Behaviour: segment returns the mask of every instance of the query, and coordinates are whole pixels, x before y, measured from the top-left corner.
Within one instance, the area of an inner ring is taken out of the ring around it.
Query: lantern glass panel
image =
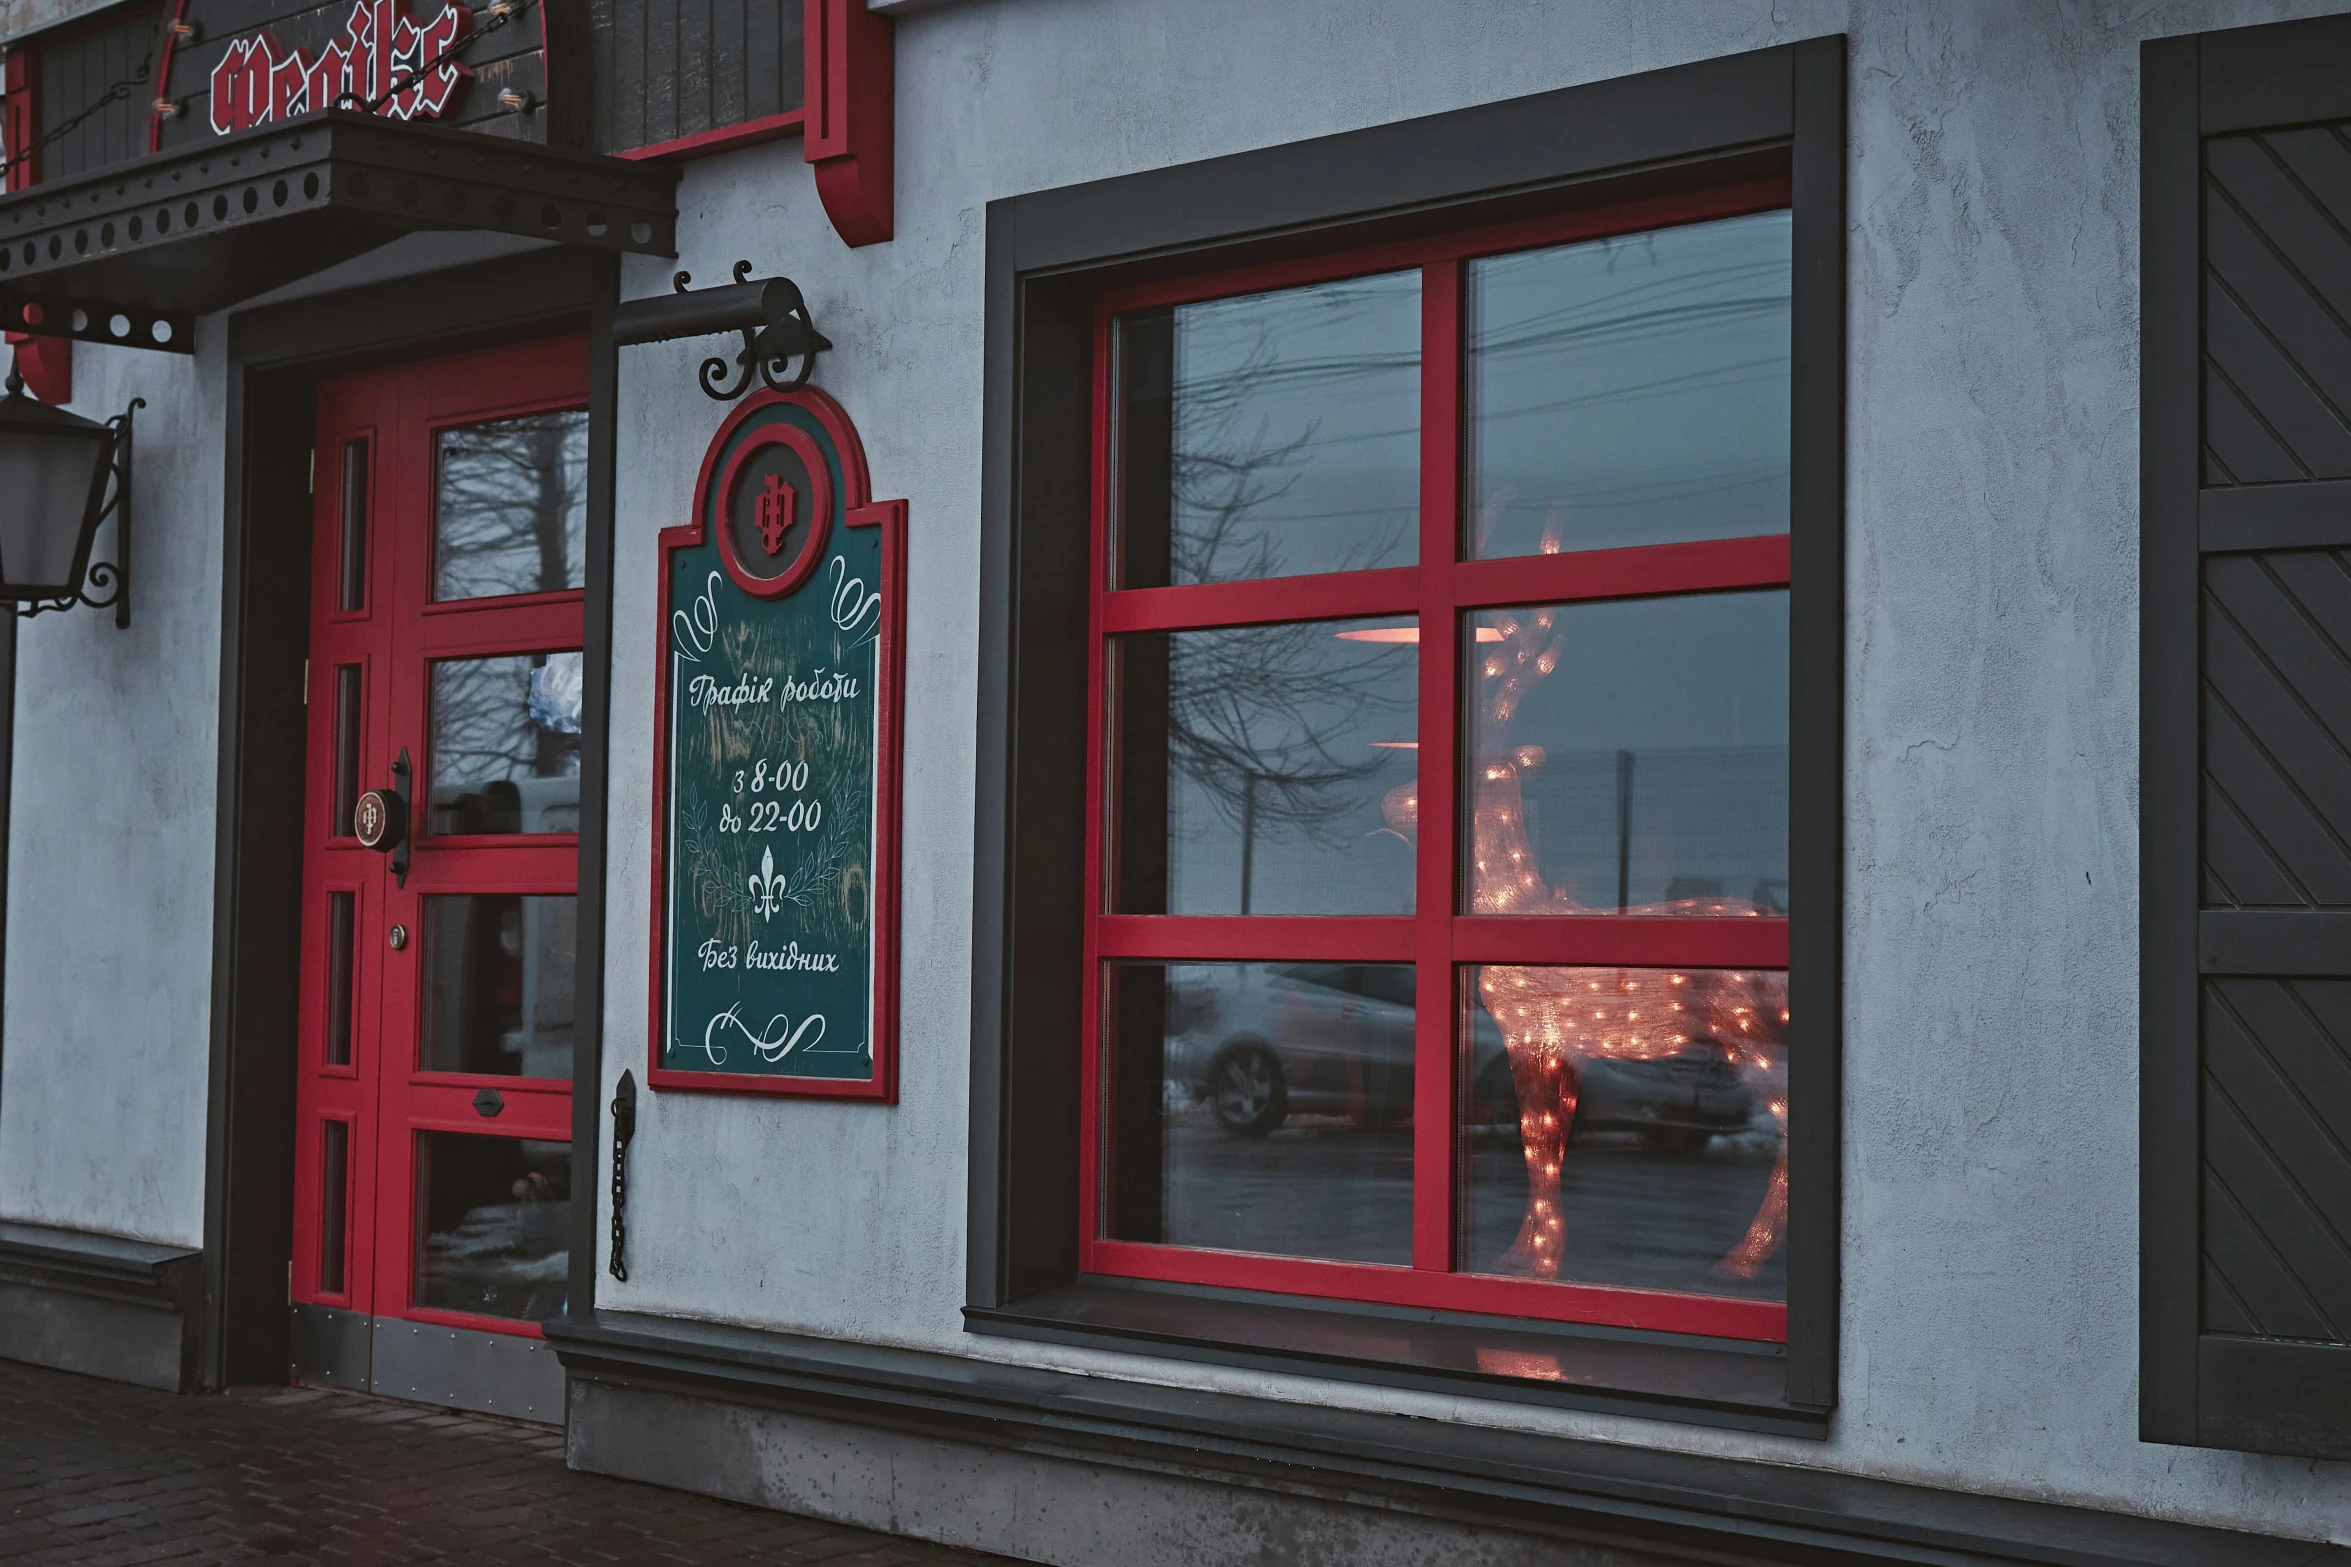
[[[67,596],[78,588],[73,573],[102,469],[107,437],[101,427],[88,432],[0,430],[0,581],[19,594],[35,589],[50,596]]]

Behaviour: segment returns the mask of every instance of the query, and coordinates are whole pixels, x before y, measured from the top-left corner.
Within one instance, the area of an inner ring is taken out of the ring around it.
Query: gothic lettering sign
[[[379,103],[376,112],[400,120],[441,117],[454,107],[472,71],[457,55],[472,30],[472,11],[454,0],[422,27],[406,14],[403,0],[356,0],[341,35],[315,53],[283,46],[270,29],[233,40],[210,74],[210,124],[214,133],[225,134],[330,107],[346,95],[360,103]]]
[[[661,534],[661,614],[656,721],[656,900],[650,1081],[656,1086],[895,1100],[900,682],[902,677],[905,503],[871,501],[863,450],[840,405],[816,389],[754,394],[726,420],[705,457],[690,523]]]

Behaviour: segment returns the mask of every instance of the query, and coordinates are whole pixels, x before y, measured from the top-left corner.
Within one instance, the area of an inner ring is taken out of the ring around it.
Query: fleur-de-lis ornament
[[[747,879],[753,907],[763,919],[771,918],[779,910],[788,879],[776,874],[771,850],[763,847],[761,872]]]

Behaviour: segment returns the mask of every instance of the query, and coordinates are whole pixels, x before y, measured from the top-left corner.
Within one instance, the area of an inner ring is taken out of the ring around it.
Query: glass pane
[[[415,1304],[422,1307],[525,1321],[543,1320],[563,1313],[568,1265],[570,1143],[427,1131],[419,1135],[418,1178],[419,1250]]]
[[[335,776],[331,836],[346,838],[354,835],[353,815],[359,792],[360,754],[363,726],[361,667],[345,665],[336,667],[335,702]]]
[[[584,584],[587,412],[572,409],[441,431],[438,435],[434,551],[434,599],[449,600],[581,588]]]
[[[349,1124],[338,1119],[323,1122],[319,1266],[318,1288],[325,1293],[342,1293],[345,1287],[348,1186]]]
[[[353,1027],[353,981],[356,934],[356,895],[350,891],[329,893],[327,1013],[324,1058],[327,1066],[343,1067],[351,1063]]]
[[[1476,914],[1783,914],[1787,911],[1788,599],[1785,589],[1477,612],[1464,656],[1468,738],[1462,808],[1468,817],[1467,903]]]
[[[1780,211],[1477,260],[1468,267],[1466,418],[1470,554],[1488,557],[1781,533],[1788,529],[1790,322],[1790,217]]]
[[[1783,1299],[1785,1294],[1787,996],[1784,972],[1487,965],[1466,970],[1461,1023],[1460,1266],[1466,1271],[1622,1287]]]
[[[1413,564],[1417,560],[1420,292],[1417,270],[1180,306],[1121,318],[1118,334],[1120,536],[1116,582],[1127,589]]]
[[[583,666],[581,653],[568,652],[443,661],[432,664],[430,829],[435,834],[577,832]]]
[[[1116,699],[1116,905],[1121,912],[1179,914],[1401,914],[1413,908],[1414,759],[1417,713],[1417,630],[1408,619],[1300,623],[1133,635],[1115,639],[1111,672]]]
[[[576,964],[576,898],[570,896],[476,895],[426,897],[422,901],[424,1004],[419,1059],[424,1070],[569,1080],[572,1074]]]
[[[367,527],[369,500],[369,447],[365,441],[352,441],[343,447],[342,504],[339,607],[347,612],[365,608]]]
[[[1412,1232],[1413,970],[1407,965],[1118,963],[1106,970],[1105,1003],[1110,1050],[1107,1235],[1118,1239],[1289,1256],[1410,1265]]]

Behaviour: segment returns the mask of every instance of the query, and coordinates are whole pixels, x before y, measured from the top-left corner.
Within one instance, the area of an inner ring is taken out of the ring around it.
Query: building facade
[[[15,594],[0,1034],[0,1354],[188,1391],[297,1380],[565,1424],[573,1465],[1048,1562],[2321,1562],[2351,1544],[2351,621],[2340,505],[2351,461],[2351,18],[2278,0],[2116,6],[955,0],[285,4],[24,5],[9,20],[0,305],[30,397],[121,428],[103,472],[0,501],[0,589]],[[51,511],[73,569],[33,565]]]

